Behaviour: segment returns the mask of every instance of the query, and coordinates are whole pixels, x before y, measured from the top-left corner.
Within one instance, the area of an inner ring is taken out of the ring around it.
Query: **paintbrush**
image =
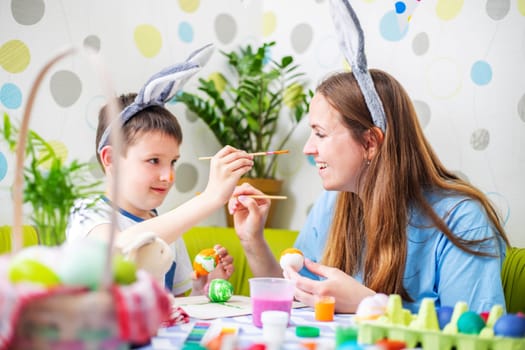
[[[282,200],[286,200],[287,198],[287,196],[279,195],[268,195],[264,194],[260,195],[255,194],[253,195],[242,195],[231,197],[233,198],[241,196],[257,199],[267,199]],[[200,192],[195,193],[200,196],[201,192]]]
[[[261,152],[249,153],[249,155],[255,156],[259,156],[276,155],[289,153],[289,150],[278,150],[274,151],[265,151]],[[213,156],[202,156],[204,157],[199,157],[198,160],[208,160],[212,159]]]

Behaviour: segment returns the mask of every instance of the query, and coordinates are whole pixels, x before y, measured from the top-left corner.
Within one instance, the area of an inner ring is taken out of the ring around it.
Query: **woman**
[[[324,188],[330,191],[339,191],[324,249],[313,249],[318,232],[303,229],[295,245],[301,250],[322,252],[322,256],[307,256],[321,264],[307,260],[305,267],[322,280],[306,278],[289,268],[284,271],[286,277],[297,281],[296,298],[307,305],[313,305],[316,295],[331,295],[336,297],[336,312],[354,312],[362,299],[377,292],[401,294],[406,307],[416,313],[423,298],[433,298],[437,306],[454,304],[459,301],[466,301],[472,311],[487,311],[495,304],[505,305],[500,273],[508,240],[495,209],[481,192],[446,169],[435,154],[425,137],[408,94],[392,76],[379,70],[369,70],[384,111],[384,126],[376,125],[353,73],[334,74],[319,85],[310,106],[309,121],[312,132],[302,151],[315,159]],[[247,185],[237,187],[229,206],[234,216],[236,230],[249,258],[255,276],[278,275],[280,269],[264,241],[262,232],[269,201],[236,196],[260,192]],[[310,227],[315,220],[327,221],[326,216],[309,217]]]

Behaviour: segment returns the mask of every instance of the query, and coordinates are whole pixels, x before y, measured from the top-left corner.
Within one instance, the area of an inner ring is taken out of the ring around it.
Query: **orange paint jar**
[[[316,301],[314,306],[315,318],[318,321],[333,321],[334,314],[335,310],[335,298],[331,296],[319,296]]]

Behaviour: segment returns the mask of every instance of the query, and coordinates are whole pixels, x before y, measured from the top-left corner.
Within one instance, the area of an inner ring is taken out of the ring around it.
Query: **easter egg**
[[[442,306],[438,308],[437,307],[436,312],[437,316],[439,325],[439,327],[441,330],[450,322],[454,309],[453,307],[449,306]]]
[[[501,316],[495,323],[494,326],[494,333],[496,336],[500,336],[516,338],[520,338],[525,337],[525,318],[516,315],[510,314]]]
[[[223,279],[213,279],[208,285],[207,295],[210,301],[215,302],[225,302],[229,300],[233,294],[233,288],[232,284],[228,281]]]
[[[136,282],[136,266],[134,262],[126,259],[120,254],[116,254],[113,259],[113,278],[115,283],[121,285],[127,285]]]
[[[457,327],[459,332],[465,334],[479,334],[484,327],[485,327],[485,323],[479,314],[475,312],[471,311],[465,311],[459,318],[457,322]]]
[[[59,271],[59,275],[64,285],[80,286],[84,286],[94,290],[98,288],[101,282],[106,269],[107,244],[100,240],[88,238],[67,242],[63,246],[63,261]]]
[[[385,294],[381,293],[377,293],[377,294],[370,296],[365,297],[359,304],[356,311],[355,317],[357,321],[370,320],[376,319],[385,314],[388,304],[389,297]]]
[[[213,248],[208,248],[202,250],[196,255],[193,263],[193,267],[197,275],[198,276],[202,276],[206,275],[215,269],[219,262],[219,257],[216,252]]]
[[[298,271],[302,269],[304,265],[304,257],[303,253],[299,250],[295,248],[286,248],[281,254],[279,263],[283,270],[290,265],[294,270]]]
[[[29,282],[39,284],[48,287],[54,286],[60,284],[60,279],[52,270],[45,265],[37,261],[29,259],[16,259],[10,264],[8,273],[9,279],[13,284],[24,282]]]

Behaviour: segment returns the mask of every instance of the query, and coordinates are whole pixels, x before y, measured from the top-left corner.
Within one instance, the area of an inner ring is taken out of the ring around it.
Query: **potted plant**
[[[55,151],[52,146],[33,130],[29,130],[25,153],[27,160],[24,170],[24,203],[30,203],[32,207],[31,220],[38,233],[40,244],[51,246],[60,244],[64,241],[69,211],[76,199],[85,197],[100,193],[96,188],[102,181],[94,181],[89,178],[89,171],[93,165],[75,160],[65,165],[63,160]],[[17,145],[19,130],[11,121],[8,115],[4,112],[3,124],[0,128],[0,133],[8,145],[10,150],[14,152]]]
[[[285,56],[278,60],[270,59],[270,49],[276,42],[268,42],[254,49],[250,45],[242,46],[238,51],[220,52],[226,57],[231,78],[219,72],[208,79],[200,78],[198,88],[205,95],[183,92],[176,96],[176,101],[184,103],[188,109],[196,114],[210,129],[221,146],[230,145],[250,153],[273,150],[280,150],[284,148],[293,132],[307,112],[312,92],[305,92],[304,72],[300,72],[292,56]],[[280,191],[282,180],[276,179],[277,157],[273,156],[254,157],[254,167],[241,181],[256,179],[256,187],[269,194],[275,194]],[[231,217],[227,222],[231,227]]]

